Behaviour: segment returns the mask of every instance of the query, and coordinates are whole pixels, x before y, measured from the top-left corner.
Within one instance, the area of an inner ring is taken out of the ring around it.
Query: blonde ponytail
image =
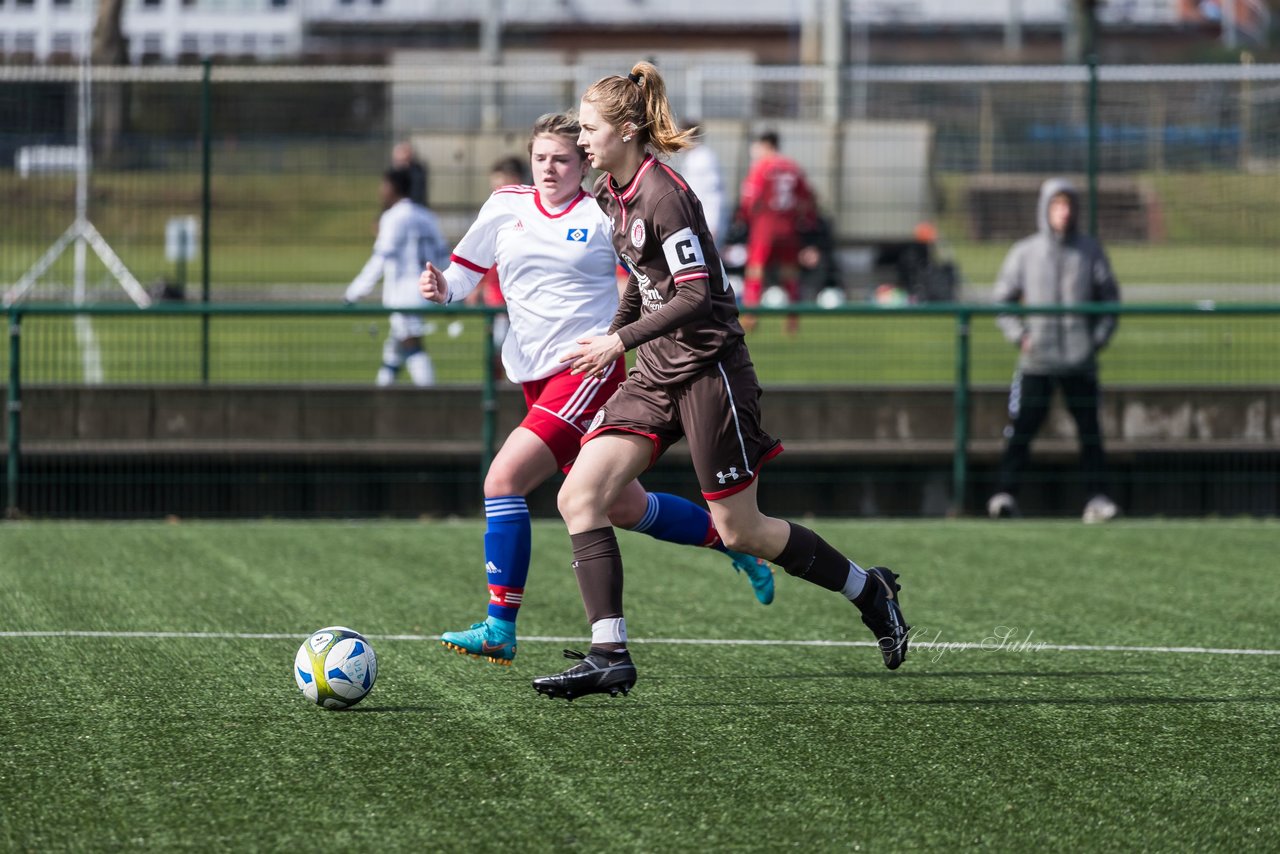
[[[654,64],[644,61],[635,63],[628,76],[612,76],[604,78],[591,85],[583,96],[583,100],[591,102],[609,124],[620,131],[623,125],[630,122],[636,126],[642,142],[658,154],[667,155],[686,149],[692,145],[693,132],[679,129],[672,115],[664,81]]]

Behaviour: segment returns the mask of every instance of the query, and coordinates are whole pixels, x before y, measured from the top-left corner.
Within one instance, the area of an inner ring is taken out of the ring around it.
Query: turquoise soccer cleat
[[[473,624],[469,630],[454,632],[446,632],[441,635],[442,645],[459,653],[482,658],[492,663],[507,666],[512,664],[517,648],[514,622],[488,617],[485,621]]]
[[[750,555],[726,549],[725,553],[729,556],[736,571],[746,573],[750,581],[758,601],[764,605],[770,604],[774,598],[774,576],[772,567],[764,560]]]

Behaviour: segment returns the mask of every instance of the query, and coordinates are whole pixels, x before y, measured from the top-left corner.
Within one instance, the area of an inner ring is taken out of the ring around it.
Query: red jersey
[[[779,154],[770,154],[755,161],[744,180],[741,190],[741,214],[749,223],[762,217],[777,220],[786,220],[796,226],[803,226],[812,221],[816,210],[814,196],[800,167],[791,159]]]
[[[490,307],[500,307],[505,305],[505,299],[502,293],[497,272],[496,264],[486,272],[477,286],[482,295],[483,305]]]

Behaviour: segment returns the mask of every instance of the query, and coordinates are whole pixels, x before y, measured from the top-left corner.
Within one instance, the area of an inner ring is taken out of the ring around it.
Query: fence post
[[[968,311],[959,310],[956,315],[956,371],[954,395],[954,442],[953,465],[953,493],[951,515],[955,517],[963,516],[967,491],[967,450],[969,434],[970,409],[969,388],[970,360],[970,334],[971,316]]]
[[[202,304],[207,305],[210,299],[210,276],[211,268],[210,249],[211,243],[210,230],[211,208],[211,69],[212,61],[206,57],[203,62],[201,97],[202,220],[201,227],[202,250],[201,254],[202,270]],[[203,384],[209,384],[209,347],[210,315],[204,311],[201,318],[201,379]]]
[[[1088,121],[1087,176],[1089,205],[1088,210],[1088,233],[1096,237],[1098,233],[1097,227],[1099,202],[1098,197],[1099,145],[1098,104],[1098,57],[1093,51],[1087,56],[1088,76]]]
[[[484,336],[484,362],[482,392],[482,444],[480,474],[482,485],[495,451],[497,411],[495,364],[497,353],[493,332],[496,314],[492,312],[486,312],[484,316],[483,332]]]
[[[19,515],[18,501],[19,469],[21,450],[21,370],[20,362],[21,350],[21,312],[15,309],[9,309],[9,369],[7,399],[7,443],[8,447],[7,464],[7,494],[5,514],[6,519],[16,519]]]

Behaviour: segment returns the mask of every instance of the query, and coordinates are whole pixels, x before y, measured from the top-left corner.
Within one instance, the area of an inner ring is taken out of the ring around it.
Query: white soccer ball
[[[819,306],[825,309],[833,309],[845,304],[845,295],[843,289],[836,287],[827,287],[820,291],[816,297],[816,301]]]
[[[789,296],[786,290],[779,286],[775,285],[765,289],[761,297],[760,302],[762,306],[777,308],[787,306],[790,302]]]
[[[297,651],[294,664],[294,676],[299,689],[308,700],[329,710],[341,710],[355,705],[370,692],[376,679],[377,667],[376,655],[370,643],[359,633],[346,627],[330,626],[316,631],[307,638]]]

